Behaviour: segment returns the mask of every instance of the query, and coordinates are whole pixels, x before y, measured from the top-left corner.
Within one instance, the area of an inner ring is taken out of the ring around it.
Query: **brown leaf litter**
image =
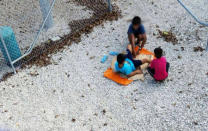
[[[200,51],[201,52],[205,50],[205,49],[199,46],[193,48],[194,52],[199,52]]]
[[[156,38],[163,38],[166,42],[170,42],[174,45],[178,44],[178,40],[176,36],[171,30],[169,31],[162,31],[159,29],[158,28],[159,36]]]
[[[5,81],[13,75],[13,73],[11,72],[9,73],[5,73],[7,74],[3,75],[2,80],[1,78],[0,83],[1,81]]]
[[[113,10],[110,14],[107,9],[107,4],[98,0],[80,0],[78,1],[73,1],[76,3],[80,5],[86,6],[86,7],[94,12],[92,17],[88,18],[90,19],[75,20],[69,23],[70,28],[71,26],[71,31],[72,33],[63,37],[60,41],[54,42],[51,41],[47,43],[43,44],[40,44],[44,46],[39,46],[33,49],[32,53],[26,59],[25,57],[24,62],[27,62],[30,66],[30,64],[42,67],[42,66],[46,66],[50,64],[51,64],[49,54],[52,54],[57,52],[63,50],[64,46],[68,46],[71,45],[72,42],[80,42],[82,33],[83,34],[88,34],[92,32],[93,28],[99,25],[108,20],[111,21],[116,20],[121,16],[119,11],[116,5],[113,6]],[[40,51],[41,53],[41,54],[39,53]],[[38,56],[37,54],[38,52]]]
[[[35,65],[40,67],[47,66],[51,64],[52,64],[50,54],[53,54],[63,50],[65,46],[69,46],[73,43],[71,42],[75,42],[77,43],[81,41],[81,35],[84,34],[88,34],[92,32],[93,28],[104,23],[105,21],[109,21],[118,20],[119,17],[121,17],[121,12],[117,6],[116,5],[112,5],[112,12],[108,12],[108,6],[106,2],[98,0],[75,0],[71,1],[79,5],[86,6],[86,9],[92,10],[93,11],[93,15],[89,18],[87,19],[75,20],[69,23],[69,25],[71,28],[71,33],[61,38],[61,40],[55,42],[51,41],[47,41],[47,42],[35,47],[30,54],[21,61],[21,68],[25,68],[28,64],[30,66]],[[6,80],[8,77],[12,75],[12,73],[8,73],[4,75],[2,80]]]
[[[71,121],[74,122],[77,120],[73,118],[72,119]]]

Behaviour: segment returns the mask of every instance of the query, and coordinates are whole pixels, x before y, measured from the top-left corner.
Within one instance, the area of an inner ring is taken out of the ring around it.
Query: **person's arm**
[[[142,74],[142,71],[140,70],[136,70],[134,71],[128,75],[127,76],[128,78],[133,76],[137,74]]]
[[[131,34],[129,34],[129,41],[131,45],[132,50],[131,48],[132,51],[132,54],[134,58],[136,57],[135,46],[135,37],[133,33]]]
[[[141,45],[141,50],[143,48],[146,43],[147,39],[146,33],[145,33],[142,35],[143,39]]]
[[[132,54],[134,58],[136,57],[135,46],[135,38],[132,27],[130,24],[128,31],[128,38],[132,48]]]

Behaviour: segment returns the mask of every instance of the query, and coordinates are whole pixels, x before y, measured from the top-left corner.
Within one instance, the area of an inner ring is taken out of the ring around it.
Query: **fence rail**
[[[204,26],[208,27],[208,23],[202,21],[197,18],[197,16],[192,13],[181,0],[177,0],[182,7],[195,19],[198,23]],[[206,51],[208,51],[208,38],[207,41]],[[208,14],[207,13],[207,15],[208,15]]]
[[[41,32],[42,32],[43,29],[46,23],[46,22],[50,15],[56,1],[57,0],[53,0],[52,4],[50,8],[44,21],[42,25],[41,26],[41,27],[34,40],[30,46],[30,47],[26,52],[26,53],[22,55],[22,56],[17,59],[13,61],[12,60],[12,64],[14,64],[25,57],[30,54],[35,45],[36,44]]]
[[[0,34],[0,45],[2,42],[3,48],[5,51],[4,55],[5,57],[5,53],[8,59],[7,62],[8,60],[7,64],[11,66],[9,67],[12,67],[14,73],[16,74],[16,69],[14,65],[15,65],[22,62],[20,61],[22,60],[27,56],[31,54],[34,48],[38,42],[39,38],[39,37],[43,31],[44,28],[49,26],[46,26],[48,22],[50,25],[49,21],[52,17],[51,14],[56,2],[56,0],[50,0],[50,2],[47,0],[39,0],[40,8],[41,11],[42,11],[43,15],[43,21],[40,27],[35,35],[34,39],[32,40],[30,45],[28,49],[21,55],[17,58],[15,59],[11,59],[11,57],[10,53],[6,44],[8,44],[4,40],[2,36],[4,35]],[[101,0],[104,2],[108,5],[108,11],[111,12],[112,12],[112,9],[111,0]],[[47,4],[47,2],[50,6],[48,10],[45,9],[41,9],[42,8],[44,8],[45,4]],[[27,16],[23,16],[21,19],[25,18],[24,19],[25,21],[26,17]],[[18,43],[17,41],[16,45]],[[41,4],[42,2],[42,6]],[[30,13],[31,15],[31,12]],[[16,24],[15,25],[16,27]]]

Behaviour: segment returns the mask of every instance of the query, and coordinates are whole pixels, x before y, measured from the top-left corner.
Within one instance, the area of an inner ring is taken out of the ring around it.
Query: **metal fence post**
[[[208,38],[207,40],[207,44],[206,51],[208,51]]]
[[[109,12],[112,12],[112,9],[111,0],[108,0],[108,8]]]
[[[49,11],[50,11],[50,4],[48,0],[39,0],[40,6],[42,12],[43,20],[45,20],[47,16]],[[50,13],[46,22],[44,26],[45,29],[47,30],[53,26],[53,20],[51,12]]]
[[[5,51],[7,55],[9,62],[9,63],[11,66],[15,74],[16,74],[16,70],[13,64],[9,53],[3,38],[1,34],[0,33],[0,38],[3,45]]]
[[[39,38],[40,34],[42,31],[44,27],[44,25],[45,25],[48,18],[55,4],[56,0],[53,0],[52,4],[51,5],[48,13],[47,14],[46,18],[45,18],[43,23],[40,28],[36,36],[35,37],[35,38],[29,48],[25,53],[26,54],[24,54],[20,57],[17,59],[11,62],[14,64],[28,55],[32,52],[32,50],[37,42],[38,38]]]

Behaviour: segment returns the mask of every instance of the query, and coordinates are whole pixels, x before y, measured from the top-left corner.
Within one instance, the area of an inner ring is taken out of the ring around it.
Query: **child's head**
[[[125,61],[125,55],[123,54],[118,54],[117,57],[118,64],[120,68],[122,68]]]
[[[141,23],[141,18],[137,16],[135,16],[132,21],[132,24],[134,29],[138,29]]]
[[[154,51],[155,57],[159,59],[160,58],[161,58],[163,54],[163,50],[159,47],[157,48],[155,48]]]

